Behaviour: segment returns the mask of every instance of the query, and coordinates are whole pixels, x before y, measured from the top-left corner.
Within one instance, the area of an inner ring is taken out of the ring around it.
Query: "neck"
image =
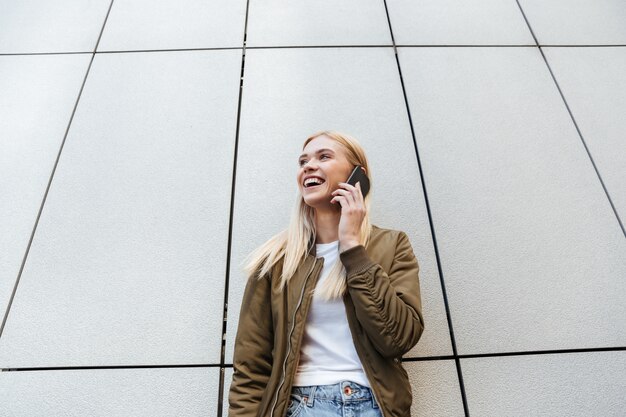
[[[338,228],[341,216],[341,211],[336,209],[326,210],[317,208],[315,213],[316,233],[316,243],[318,244],[329,243],[338,240]]]

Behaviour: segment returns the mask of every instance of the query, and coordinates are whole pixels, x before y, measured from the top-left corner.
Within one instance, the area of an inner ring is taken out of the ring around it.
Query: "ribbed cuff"
[[[355,273],[363,271],[374,265],[374,263],[369,256],[366,251],[363,245],[357,245],[339,254],[341,262],[342,262],[346,270],[346,275],[349,276]]]

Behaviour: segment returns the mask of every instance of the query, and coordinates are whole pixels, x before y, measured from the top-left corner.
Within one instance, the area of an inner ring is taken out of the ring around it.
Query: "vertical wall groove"
[[[597,167],[576,120],[554,74],[538,40],[518,0],[515,0],[532,35],[536,45],[544,61],[553,81],[566,108],[572,122],[577,132],[602,187],[624,236],[626,237],[626,230],[617,210],[612,200],[609,192],[605,185],[601,175]]]
[[[113,4],[113,0],[111,0],[97,40],[93,50],[91,53],[91,57],[76,100],[69,120],[51,173],[36,218],[20,267],[13,289],[8,302],[0,328],[0,339],[2,335],[20,280],[34,237],[47,197],[51,185],[60,159],[63,148],[77,108],[97,50],[101,38]]]
[[[469,417],[469,409],[467,401],[461,365],[457,350],[453,326],[446,290],[436,236],[435,228],[434,228],[426,186],[426,182],[422,168],[418,149],[417,142],[405,86],[392,27],[386,0],[383,0],[393,46],[394,53],[401,85],[412,137],[418,169],[421,181],[422,191],[428,215],[428,219],[432,238],[434,251],[437,263],[438,271],[445,309],[447,322],[449,330],[451,343],[463,406],[465,416]]]
[[[227,331],[228,309],[228,301],[232,244],[232,231],[234,219],[234,210],[236,183],[236,175],[239,135],[241,111],[241,105],[243,90],[245,67],[246,39],[247,35],[247,27],[249,4],[248,0],[246,6],[241,66],[237,115],[234,152],[231,191],[230,211],[229,220],[226,269],[225,274],[224,297],[223,320],[220,361],[220,368],[218,388],[218,398],[217,417],[222,417],[225,398],[224,400],[225,356]]]

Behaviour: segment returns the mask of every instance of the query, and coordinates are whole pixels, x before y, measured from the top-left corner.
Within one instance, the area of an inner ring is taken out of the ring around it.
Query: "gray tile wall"
[[[626,4],[622,0],[538,1],[383,0],[295,2],[283,0],[148,1],[144,0],[0,1],[0,376],[0,416],[226,416],[228,389],[232,376],[232,352],[245,278],[240,264],[248,253],[286,225],[295,196],[296,158],[306,137],[322,129],[337,129],[357,137],[366,149],[371,165],[373,223],[407,232],[418,259],[426,329],[418,345],[404,357],[413,389],[413,416],[621,416],[626,408],[626,192]]]

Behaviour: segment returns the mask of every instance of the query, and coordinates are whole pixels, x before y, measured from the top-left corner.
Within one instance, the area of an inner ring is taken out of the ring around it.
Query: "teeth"
[[[324,181],[320,179],[316,178],[310,178],[304,181],[306,182],[304,183],[305,187],[307,187],[313,184],[317,184],[318,185],[323,183]]]

